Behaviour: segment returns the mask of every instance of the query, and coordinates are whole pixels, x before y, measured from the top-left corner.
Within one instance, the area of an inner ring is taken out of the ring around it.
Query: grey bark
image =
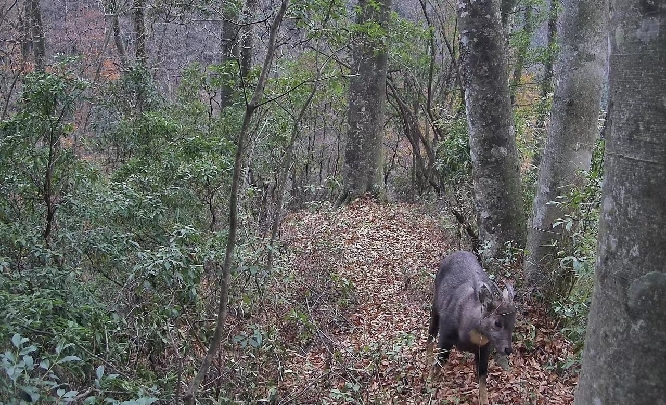
[[[227,4],[224,12],[222,28],[221,53],[221,64],[225,65],[230,61],[238,61],[239,59],[238,37],[239,31],[238,20],[238,14],[234,4]],[[227,107],[230,103],[230,99],[232,91],[231,87],[226,83],[224,83],[221,89],[220,107],[223,108]],[[231,80],[231,78],[225,78],[225,80]]]
[[[133,7],[133,16],[135,36],[135,50],[136,64],[140,67],[144,69],[147,67],[146,33],[145,20],[145,14],[146,0],[134,0]]]
[[[551,0],[549,4],[547,27],[547,41],[548,53],[544,63],[544,75],[542,83],[541,96],[544,100],[553,90],[554,63],[555,57],[554,49],[557,39],[557,24],[559,12],[559,0]]]
[[[135,60],[136,68],[141,72],[142,80],[146,80],[148,76],[147,51],[147,47],[146,42],[147,38],[145,22],[145,16],[146,0],[134,0],[133,5],[133,19],[135,39]],[[140,117],[145,112],[146,106],[146,83],[141,83],[136,93],[136,109]]]
[[[368,192],[379,197],[382,193],[382,148],[384,117],[386,97],[387,63],[388,57],[385,39],[371,36],[364,32],[360,32],[353,46],[349,98],[348,129],[343,172],[344,190],[339,201],[350,200]],[[357,24],[377,23],[386,31],[391,0],[359,0],[360,12],[357,17]]]
[[[243,78],[247,77],[252,66],[253,46],[253,26],[252,22],[258,6],[258,0],[247,0],[244,15],[244,24],[241,30],[241,36],[240,63],[241,75]]]
[[[501,254],[507,242],[513,242],[514,246],[523,247],[525,239],[525,223],[519,174],[519,165],[512,114],[508,81],[508,64],[505,55],[505,40],[501,23],[499,0],[459,0],[457,5],[461,36],[461,64],[469,133],[476,207],[478,216],[479,234],[483,249],[482,254],[485,262]]]
[[[221,54],[221,64],[227,64],[230,60],[236,63],[242,86],[245,86],[245,81],[252,66],[253,40],[253,26],[252,21],[258,5],[257,0],[247,0],[241,16],[235,4],[231,3],[227,5],[223,15]],[[221,87],[221,95],[220,102],[221,108],[229,106],[232,102],[231,98],[233,89],[227,82]],[[230,82],[239,76],[234,75],[226,79]]]
[[[119,18],[117,11],[111,16],[111,20],[112,29],[114,40],[118,53],[122,69],[124,70],[127,69],[127,56],[125,47],[124,42],[122,38],[122,35]]]
[[[31,21],[32,37],[34,46],[33,47],[33,51],[35,63],[35,71],[43,72],[45,68],[45,40],[42,19],[41,8],[39,0],[30,0],[31,4]]]
[[[546,143],[542,156],[526,247],[525,270],[530,286],[543,295],[550,298],[567,294],[570,275],[560,270],[557,251],[562,249],[562,227],[553,226],[555,222],[569,213],[565,205],[549,203],[583,185],[584,177],[580,172],[589,170],[595,141],[598,135],[597,125],[607,60],[607,36],[608,0],[566,0],[561,24],[560,50],[556,66],[556,85]]]
[[[594,289],[583,355],[583,365],[574,405],[607,405],[611,404],[666,405],[666,327],[666,248],[666,118],[663,107],[666,87],[666,2],[611,0],[612,14],[610,28],[610,92],[609,123],[607,135],[598,247]]]
[[[122,37],[122,33],[119,16],[120,12],[117,0],[108,0],[105,4],[105,12],[107,15],[109,20],[114,41],[117,50],[120,63],[122,70],[126,70],[128,67],[128,62],[125,44]]]
[[[34,61],[34,67],[36,71],[43,72],[45,68],[45,42],[42,19],[41,12],[41,8],[39,0],[25,0],[23,14],[23,18],[20,23],[22,32],[22,42],[21,46],[23,61],[27,61],[31,53]]]
[[[529,48],[529,41],[524,41],[516,48],[516,60],[512,75],[510,87],[511,97],[511,104],[513,107],[516,103],[516,94],[522,78],[523,69]],[[533,13],[532,5],[526,4],[524,14],[523,13],[524,22],[522,30],[531,38],[532,38],[534,30]]]
[[[29,59],[32,52],[32,47],[31,20],[31,0],[24,0],[22,5],[22,9],[19,15],[19,23],[21,46],[21,55],[23,63],[27,63]]]
[[[550,0],[548,3],[548,16],[546,29],[547,45],[547,52],[543,61],[543,76],[541,82],[541,100],[537,115],[536,123],[536,127],[540,129],[545,129],[548,114],[549,98],[553,90],[554,63],[556,58],[557,52],[556,46],[557,38],[557,23],[560,10],[560,0]],[[543,146],[546,137],[542,135],[543,131],[538,131],[535,143],[536,152],[533,157],[532,164],[536,167],[540,166],[542,155]]]
[[[508,33],[509,27],[509,20],[510,16],[518,1],[519,0],[501,0],[501,16],[502,24],[505,29]]]

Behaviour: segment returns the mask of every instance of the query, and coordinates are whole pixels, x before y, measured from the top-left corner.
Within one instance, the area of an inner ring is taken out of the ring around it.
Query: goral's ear
[[[486,284],[482,284],[479,290],[479,300],[483,307],[485,312],[489,312],[493,310],[493,297],[492,293],[490,289]]]
[[[503,301],[507,303],[512,303],[515,295],[514,290],[512,285],[508,283],[507,282],[505,288],[503,291]]]

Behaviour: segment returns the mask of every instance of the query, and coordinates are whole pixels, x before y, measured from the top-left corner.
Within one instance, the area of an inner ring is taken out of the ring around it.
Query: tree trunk
[[[225,66],[231,61],[239,61],[238,37],[239,29],[237,20],[238,14],[235,8],[235,4],[231,3],[226,5],[223,17],[221,48],[221,65]],[[223,84],[221,90],[220,104],[221,110],[230,105],[232,89],[228,83],[233,82],[233,77],[229,75],[228,77],[224,77]],[[228,70],[231,67],[227,66]]]
[[[44,72],[45,68],[45,40],[42,19],[41,8],[39,0],[29,0],[31,4],[31,19],[30,17],[33,46],[33,52],[35,63],[35,70],[39,72]]]
[[[135,47],[135,56],[137,65],[145,69],[147,66],[146,34],[145,21],[145,0],[134,0],[133,10],[134,12]]]
[[[400,94],[400,90],[393,84],[389,78],[387,83],[390,97],[395,101],[395,109],[402,121],[404,133],[412,148],[413,162],[416,189],[420,194],[430,187],[438,193],[442,190],[437,181],[434,168],[436,163],[435,151],[427,137],[421,130],[417,114],[419,105],[410,108]],[[425,158],[421,152],[421,144],[425,150],[426,156]]]
[[[277,182],[272,212],[272,217],[270,222],[271,228],[268,253],[266,263],[267,271],[272,272],[274,261],[275,244],[280,224],[280,216],[283,206],[284,196],[289,173],[291,169],[294,155],[293,151],[295,142],[299,139],[301,134],[300,127],[302,121],[318,89],[318,80],[321,74],[317,74],[317,78],[314,83],[311,91],[306,100],[303,104],[297,116],[293,118],[291,133],[289,142],[284,152],[283,164],[279,169],[276,184]]]
[[[508,81],[508,64],[505,55],[505,40],[501,23],[499,0],[458,0],[461,41],[462,72],[468,123],[475,195],[478,218],[479,232],[485,262],[500,255],[509,241],[518,247],[524,246],[525,232],[525,223],[519,174],[519,164],[513,122]]]
[[[148,75],[146,39],[145,14],[146,0],[134,0],[133,7],[133,19],[135,35],[135,60],[136,68],[140,72],[142,83],[140,83],[136,92],[136,111],[141,118],[146,110],[146,91]]]
[[[666,89],[666,4],[662,2],[646,2],[611,0],[612,15],[610,34],[611,49],[609,70],[611,100],[605,162],[595,282],[583,356],[583,365],[574,405],[601,404],[665,405],[666,357],[666,267],[666,204],[666,116],[664,112],[664,96]]]
[[[509,19],[512,12],[516,5],[517,0],[501,0],[501,17],[502,25],[508,33],[510,28],[509,25]]]
[[[551,0],[549,4],[547,27],[547,54],[544,63],[544,75],[542,83],[541,96],[544,100],[553,90],[553,78],[554,74],[553,67],[555,59],[555,46],[557,39],[557,23],[559,12],[559,0]]]
[[[20,22],[21,30],[21,48],[23,63],[27,62],[31,53],[34,60],[34,70],[42,73],[45,69],[45,42],[41,12],[41,8],[39,0],[25,0],[23,7],[23,17]]]
[[[22,63],[26,64],[29,60],[33,45],[32,41],[31,18],[31,6],[32,0],[23,0],[22,9],[18,16],[19,20],[20,37],[21,47],[21,55]]]
[[[189,386],[184,398],[184,404],[189,405],[194,405],[196,401],[196,393],[210,367],[222,341],[222,335],[228,311],[228,298],[231,269],[236,242],[238,207],[238,198],[245,148],[253,114],[259,106],[261,101],[276,47],[277,33],[287,9],[288,0],[282,0],[280,8],[271,26],[268,45],[261,73],[251,99],[246,108],[243,123],[238,137],[234,168],[230,193],[229,212],[229,233],[227,238],[220,290],[216,327],[207,353],[195,377]]]
[[[349,106],[347,143],[345,149],[345,160],[343,172],[344,190],[339,201],[347,201],[367,193],[377,196],[382,195],[382,148],[384,117],[384,110],[386,99],[387,63],[388,57],[385,40],[376,37],[376,33],[370,34],[360,31],[353,45],[351,75],[349,95]],[[357,18],[357,23],[362,26],[374,22],[386,30],[387,26],[391,0],[359,0],[360,11]]]
[[[554,223],[568,214],[567,206],[551,203],[576,188],[583,185],[584,177],[579,173],[589,170],[594,146],[598,133],[597,126],[602,90],[606,72],[608,0],[568,0],[565,5],[561,28],[560,50],[556,68],[557,85],[555,91],[548,134],[539,169],[539,175],[526,248],[525,272],[530,286],[547,298],[554,298],[567,292],[565,280],[567,276],[559,267],[557,252],[562,249],[562,226],[555,227]]]
[[[523,13],[524,22],[522,30],[524,31],[529,40],[523,40],[518,46],[516,50],[516,60],[512,75],[510,89],[511,105],[516,106],[516,96],[522,77],[523,69],[529,48],[531,37],[532,39],[534,28],[532,5],[526,4],[524,14]]]
[[[258,0],[247,0],[244,15],[244,24],[241,30],[240,68],[242,77],[246,79],[252,66],[253,46],[253,27],[252,23],[258,4]]]
[[[123,70],[126,70],[128,66],[127,55],[124,42],[122,38],[122,34],[120,25],[119,14],[119,8],[116,0],[111,0],[109,3],[109,8],[108,13],[110,14],[112,31],[114,40],[117,50],[121,66]]]

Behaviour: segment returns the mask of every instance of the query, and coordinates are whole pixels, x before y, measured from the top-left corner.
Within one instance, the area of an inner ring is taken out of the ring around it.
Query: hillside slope
[[[416,205],[399,204],[385,205],[360,199],[345,209],[295,213],[283,222],[281,238],[285,252],[282,265],[291,275],[272,285],[270,294],[281,299],[269,312],[280,340],[286,349],[271,374],[277,382],[273,398],[276,403],[309,404],[438,404],[478,404],[473,355],[454,351],[440,376],[427,388],[424,376],[427,371],[425,349],[432,282],[440,257],[457,249],[454,239],[443,230],[441,215],[432,215]],[[571,404],[577,373],[570,367],[571,347],[554,329],[553,323],[540,313],[521,304],[514,339],[514,353],[510,359],[510,371],[504,371],[491,360],[488,384],[489,397],[492,404]]]

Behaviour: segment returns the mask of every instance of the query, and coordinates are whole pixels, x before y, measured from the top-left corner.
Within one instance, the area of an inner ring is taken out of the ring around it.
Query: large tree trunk
[[[553,224],[568,213],[565,205],[551,203],[583,183],[581,172],[589,170],[594,146],[598,134],[597,125],[601,95],[606,72],[608,0],[568,0],[565,4],[561,27],[560,51],[556,68],[557,85],[555,91],[547,140],[540,164],[532,217],[527,239],[525,269],[530,286],[545,297],[554,297],[566,293],[569,275],[560,269],[557,254],[561,247],[562,226],[557,227]]]
[[[29,61],[32,50],[33,43],[32,41],[31,18],[31,4],[32,0],[24,0],[23,2],[21,11],[18,16],[19,20],[20,37],[21,47],[21,55],[22,63],[25,64]]]
[[[244,15],[244,25],[241,30],[240,71],[242,78],[247,77],[252,66],[253,48],[254,48],[253,43],[254,36],[252,23],[258,6],[258,0],[247,0]]]
[[[508,82],[508,66],[505,50],[505,40],[501,23],[499,0],[459,0],[458,4],[461,38],[462,68],[473,171],[475,196],[478,213],[479,235],[482,244],[484,260],[499,256],[508,242],[513,242],[515,247],[523,247],[525,237],[525,223],[519,174],[519,164],[513,122]]]
[[[135,36],[135,49],[136,65],[144,69],[147,67],[146,29],[145,24],[145,14],[146,0],[134,0],[133,9],[133,16]]]
[[[44,72],[45,66],[45,40],[42,19],[41,7],[39,0],[29,0],[31,4],[31,25],[33,45],[33,51],[35,63],[35,70],[39,72]]]
[[[603,404],[666,405],[666,329],[664,325],[666,318],[666,117],[664,113],[664,96],[666,89],[666,3],[612,0],[610,73],[610,99],[608,135],[606,144],[605,177],[602,193],[602,209],[598,240],[598,255],[591,311],[589,315],[581,375],[574,403],[578,405]]]
[[[370,34],[360,31],[353,46],[353,50],[349,98],[348,132],[343,173],[344,189],[341,200],[350,200],[369,192],[376,196],[382,195],[382,148],[384,117],[386,97],[387,64],[388,56],[385,42],[374,34]],[[359,25],[375,22],[386,30],[391,0],[359,0],[360,11],[357,20]]]
[[[148,59],[146,42],[147,38],[145,22],[146,0],[134,0],[133,5],[133,19],[135,35],[135,60],[136,68],[141,73],[141,77],[144,82],[139,85],[136,94],[136,111],[141,118],[146,109],[146,101],[147,96],[146,91],[147,79],[149,74],[148,69]]]
[[[22,32],[21,39],[21,47],[23,62],[28,61],[31,53],[33,58],[35,71],[42,72],[45,70],[45,40],[42,21],[41,8],[39,0],[25,0],[23,7],[23,16],[20,22]]]
[[[107,8],[107,12],[110,17],[111,21],[111,28],[114,40],[122,69],[125,70],[128,68],[128,64],[127,55],[124,42],[122,36],[120,24],[119,15],[120,11],[116,0],[109,0]]]
[[[509,25],[510,19],[510,15],[512,14],[518,0],[501,0],[501,19],[504,29],[508,32],[510,28]]]

